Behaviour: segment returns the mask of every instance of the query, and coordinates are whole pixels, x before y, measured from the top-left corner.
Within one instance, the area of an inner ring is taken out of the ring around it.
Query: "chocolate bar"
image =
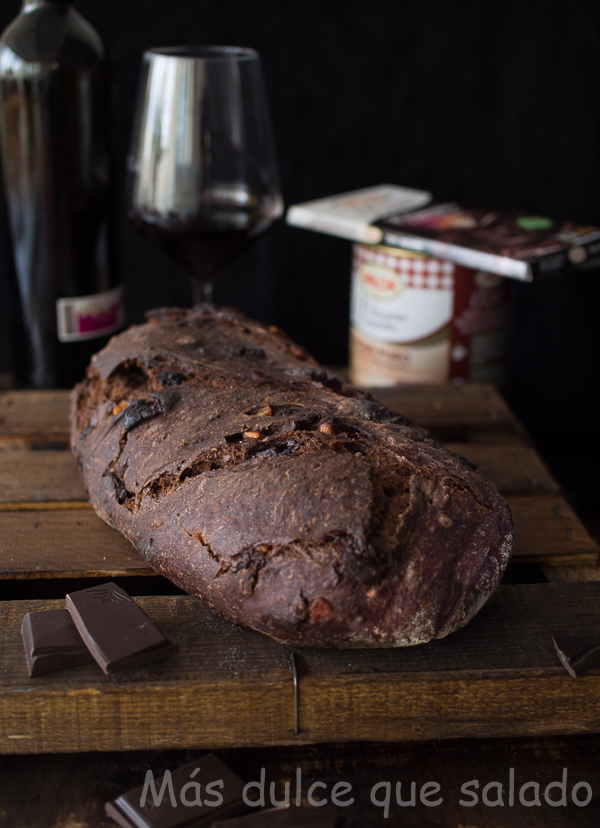
[[[593,644],[558,630],[551,629],[556,651],[561,662],[569,674],[574,677],[578,677],[594,667],[600,666],[600,644]]]
[[[305,825],[311,828],[347,828],[350,824],[349,820],[343,819],[333,812],[324,812],[317,807],[284,807],[259,811],[251,814],[213,823],[212,828],[300,828]]]
[[[112,582],[66,595],[66,606],[77,629],[96,662],[106,674],[132,667],[143,665],[153,660],[166,657],[178,651],[178,645],[171,637],[162,633],[151,621],[146,614],[123,589]]]
[[[21,629],[29,676],[33,677],[46,673],[93,662],[94,660],[76,628],[66,609],[37,611],[26,614]]]
[[[214,754],[209,754],[172,772],[167,771],[164,776],[154,781],[154,790],[148,779],[142,785],[105,804],[105,813],[123,828],[207,828],[217,819],[242,813],[249,809],[243,800],[244,782],[235,774]]]
[[[290,206],[285,220],[288,224],[318,231],[367,244],[377,244],[404,249],[453,262],[461,266],[526,281],[557,274],[564,269],[598,266],[600,247],[600,227],[584,225],[521,212],[501,212],[489,209],[473,209],[451,202],[433,200],[430,192],[392,185],[381,185]]]

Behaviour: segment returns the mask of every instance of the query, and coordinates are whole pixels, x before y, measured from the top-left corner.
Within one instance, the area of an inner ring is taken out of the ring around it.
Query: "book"
[[[566,268],[589,268],[600,264],[600,228],[595,226],[581,226],[574,223],[526,213],[466,208],[454,202],[435,200],[432,194],[426,191],[392,185],[380,185],[327,198],[290,206],[285,220],[289,224],[369,244],[378,244],[409,250],[464,266],[524,281],[555,275]]]

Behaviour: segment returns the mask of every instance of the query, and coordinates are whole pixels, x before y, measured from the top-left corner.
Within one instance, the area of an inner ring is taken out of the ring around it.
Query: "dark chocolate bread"
[[[320,368],[307,353],[274,327],[268,329],[236,312],[198,305],[194,310],[164,309],[150,313],[149,322],[118,335],[92,361],[85,380],[73,391],[72,442],[92,502],[99,516],[125,534],[154,569],[211,606],[219,615],[295,646],[378,647],[415,645],[445,635],[462,626],[479,610],[499,582],[514,543],[510,512],[495,489],[476,473],[472,465],[362,392]]]

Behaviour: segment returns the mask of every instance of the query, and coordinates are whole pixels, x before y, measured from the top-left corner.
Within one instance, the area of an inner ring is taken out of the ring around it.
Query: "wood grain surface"
[[[457,737],[576,733],[600,730],[600,670],[579,679],[570,678],[558,661],[549,632],[550,625],[593,641],[600,640],[600,583],[502,586],[479,614],[467,627],[443,640],[417,647],[379,650],[298,650],[300,733],[294,736],[294,693],[289,663],[290,649],[252,631],[236,627],[215,617],[202,603],[186,596],[137,599],[155,622],[179,641],[180,653],[166,661],[105,677],[96,666],[86,666],[28,679],[19,629],[26,611],[62,607],[62,602],[11,601],[0,606],[0,622],[3,632],[0,677],[0,753],[26,753],[247,746],[363,740],[420,740]]]
[[[597,564],[588,564],[572,565],[561,563],[549,562],[544,564],[542,568],[546,577],[550,582],[557,581],[568,581],[572,582],[581,581],[600,581],[600,566]]]
[[[81,481],[74,457],[67,451],[25,449],[0,452],[0,503],[11,503],[45,501],[87,501],[87,496]],[[483,444],[479,443],[451,442],[447,443],[448,448],[467,458],[477,466],[479,472],[501,492],[525,492],[558,491],[558,485],[546,468],[536,452],[522,442],[513,441],[509,443]]]
[[[513,554],[514,560],[544,563],[549,561],[565,564],[595,564],[598,560],[599,548],[562,495],[542,494],[544,495],[506,495],[505,499],[511,510],[515,526],[515,546]]]
[[[371,389],[372,395],[391,410],[402,414],[418,425],[446,438],[454,432],[465,433],[471,430],[511,432],[524,437],[525,432],[519,421],[500,394],[491,384],[472,384],[459,385],[416,385],[382,389]]]
[[[55,577],[112,577],[152,573],[122,535],[106,525],[95,515],[87,501],[66,501],[32,501],[16,503],[0,503],[0,579]],[[513,560],[524,562],[594,565],[598,559],[599,549],[561,494],[547,492],[542,494],[509,494],[504,497],[512,511],[516,529],[516,539]],[[64,496],[77,487],[78,479],[68,480],[69,475],[77,474],[72,468],[67,475],[59,465],[56,475],[56,491]],[[42,481],[38,484],[32,483],[28,495],[48,492],[50,486]],[[38,452],[24,452],[24,457],[37,456]],[[34,478],[32,469],[21,480]]]
[[[92,511],[79,476],[75,460],[68,451],[23,449],[0,451],[0,578],[23,577],[112,577],[150,571],[132,552],[131,546],[117,533],[102,524]],[[503,493],[512,510],[516,527],[515,561],[593,564],[597,562],[598,548],[566,501],[558,492],[558,486],[535,451],[522,441],[513,439],[509,442],[487,444],[478,442],[448,443],[449,448],[465,456],[477,465],[481,473]]]
[[[447,448],[465,457],[475,464],[479,473],[488,480],[502,493],[559,492],[559,486],[535,450],[527,445],[523,441],[511,440],[511,442],[485,444],[478,442],[446,442]]]
[[[524,434],[521,425],[502,397],[491,384],[474,384],[463,385],[431,386],[414,385],[388,389],[374,389],[371,393],[386,406],[425,428],[448,430],[478,429],[496,431],[512,431],[518,434]],[[0,392],[0,443],[15,440],[27,441],[46,440],[69,440],[69,390],[36,391],[14,391]]]
[[[0,579],[21,578],[50,578],[104,577],[112,578],[124,575],[135,575],[154,574],[127,539],[120,533],[108,526],[92,511],[66,509],[16,512],[0,512]]]
[[[74,456],[68,451],[27,451],[8,451],[0,452],[0,503],[71,501],[87,501],[88,497],[80,477]]]
[[[9,443],[14,440],[31,442],[42,441],[69,441],[69,422],[70,390],[20,390],[0,393],[0,443]]]

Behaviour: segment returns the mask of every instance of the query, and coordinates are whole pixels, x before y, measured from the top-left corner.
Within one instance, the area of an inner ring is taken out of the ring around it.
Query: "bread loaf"
[[[221,616],[295,646],[382,647],[414,645],[444,636],[462,626],[476,613],[496,587],[509,558],[514,539],[510,511],[494,488],[477,473],[469,462],[446,449],[425,432],[327,372],[276,328],[267,329],[238,313],[200,305],[192,310],[164,309],[151,313],[148,323],[118,334],[92,361],[85,380],[73,391],[72,442],[92,504],[101,518],[125,534],[153,569],[209,604]]]

